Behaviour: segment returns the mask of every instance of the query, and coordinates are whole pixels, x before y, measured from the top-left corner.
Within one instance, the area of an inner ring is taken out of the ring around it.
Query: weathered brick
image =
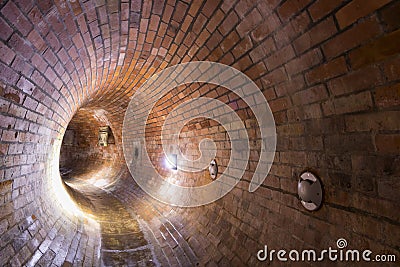
[[[21,32],[23,36],[27,36],[31,29],[32,29],[32,25],[26,18],[23,14],[15,4],[14,2],[8,2],[2,9],[1,13]]]
[[[324,64],[316,67],[308,72],[307,72],[305,76],[308,83],[311,84],[318,82],[324,81],[346,73],[347,69],[346,63],[344,57],[340,57],[336,59],[335,59]]]
[[[1,43],[0,46],[0,56],[3,62],[9,65],[11,63],[15,56],[15,53],[3,43]]]
[[[291,45],[289,45],[285,47],[281,49],[280,49],[273,54],[265,60],[265,63],[268,69],[271,70],[275,69],[275,68],[284,64],[294,57],[295,55],[294,51]]]
[[[368,92],[360,92],[362,93],[355,94],[348,96],[343,96],[334,100],[333,102],[336,114],[352,113],[353,112],[364,111],[371,110],[373,106],[371,94]]]
[[[282,5],[278,8],[278,13],[282,20],[288,20],[290,16],[291,17],[298,12],[307,5],[310,1],[306,0],[297,0],[293,1],[287,1]]]
[[[363,1],[361,0],[354,0],[339,10],[335,15],[341,28],[344,28],[349,25],[353,23],[360,18],[365,16],[369,14],[379,8],[390,2],[390,0],[376,0],[378,1],[370,0]]]
[[[378,35],[381,31],[380,26],[376,18],[374,16],[357,24],[343,32],[337,35],[332,39],[328,41],[322,46],[325,56],[329,59],[337,56],[342,54],[351,49],[361,44]]]
[[[386,108],[384,107],[398,106],[400,103],[400,84],[394,84],[396,85],[386,86],[380,87],[375,90],[374,95],[373,94],[375,103],[378,107],[381,107]]]
[[[9,43],[9,45],[13,47],[14,48],[16,52],[20,53],[22,57],[23,57],[27,60],[28,60],[32,57],[33,53],[34,53],[32,49],[24,39],[17,34],[14,33],[11,37]]]
[[[0,19],[0,38],[4,40],[8,39],[11,35],[13,32],[12,28],[1,18]]]
[[[240,37],[242,38],[246,35],[253,29],[254,29],[256,25],[260,23],[262,21],[262,17],[258,10],[255,7],[238,25],[236,28],[237,31]]]
[[[400,21],[396,18],[398,18],[396,14],[400,13],[400,3],[396,2],[397,1],[392,1],[392,3],[384,8],[380,13],[386,29],[388,30],[388,32],[392,31],[399,28],[400,26]]]
[[[375,144],[378,152],[385,153],[393,153],[398,154],[400,151],[400,135],[378,134],[375,138]]]
[[[300,54],[302,53],[311,47],[315,46],[315,45],[320,43],[334,35],[337,31],[334,21],[332,17],[328,17],[295,40],[293,43],[293,45],[297,53]]]
[[[252,38],[257,42],[263,40],[273,32],[274,32],[276,28],[280,25],[279,20],[276,15],[273,13],[266,18],[265,18],[263,22],[254,29],[251,33]]]
[[[315,86],[302,91],[297,92],[297,93],[292,96],[293,103],[296,105],[304,105],[312,103],[326,99],[328,96],[327,90],[326,90],[325,86]]]
[[[400,129],[400,122],[398,119],[400,115],[398,111],[387,111],[383,112],[375,113],[370,113],[355,115],[346,116],[346,130],[351,132],[358,131],[369,131],[376,130],[374,131],[393,130],[395,131]]]
[[[319,49],[313,49],[299,57],[296,58],[292,60],[285,65],[285,67],[289,75],[291,75],[296,74],[305,70],[315,65],[319,64],[322,60],[322,55]]]
[[[395,55],[399,54],[400,40],[400,30],[397,30],[374,41],[351,52],[349,56],[352,67],[355,69],[384,60]]]
[[[328,87],[330,91],[333,95],[337,96],[370,88],[379,85],[383,82],[383,78],[381,74],[379,69],[375,67],[364,68],[359,70],[348,73],[344,76],[339,77],[328,82]]]
[[[318,20],[332,12],[339,6],[344,2],[340,0],[319,0],[314,3],[308,8],[310,14],[314,21]]]

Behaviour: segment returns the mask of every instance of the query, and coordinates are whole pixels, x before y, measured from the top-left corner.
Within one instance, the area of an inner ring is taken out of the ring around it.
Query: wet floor
[[[157,260],[154,255],[151,244],[146,240],[145,235],[138,220],[128,212],[125,206],[115,197],[106,191],[92,185],[88,184],[81,180],[70,178],[64,181],[74,190],[74,197],[76,201],[81,207],[86,212],[93,214],[95,220],[100,223],[101,231],[101,253],[103,266],[158,266]]]

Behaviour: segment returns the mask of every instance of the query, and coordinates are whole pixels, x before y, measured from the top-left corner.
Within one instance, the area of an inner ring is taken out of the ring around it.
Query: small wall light
[[[108,144],[109,128],[110,127],[106,126],[104,127],[100,127],[99,130],[98,141],[99,139],[99,146],[107,146]]]
[[[308,210],[312,211],[317,210],[321,206],[322,202],[322,195],[323,193],[321,183],[318,177],[313,174],[314,173],[309,172],[305,172],[299,176],[300,178],[298,182],[298,194],[300,198],[302,205]]]
[[[212,160],[209,166],[209,169],[210,175],[213,180],[216,179],[218,171],[218,166],[215,160]]]
[[[169,169],[173,170],[177,170],[177,154],[169,154],[166,158],[166,164]]]

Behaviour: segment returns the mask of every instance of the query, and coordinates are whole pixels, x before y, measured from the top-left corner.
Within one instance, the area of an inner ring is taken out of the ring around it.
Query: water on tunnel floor
[[[159,266],[158,262],[152,250],[152,244],[147,240],[139,222],[135,216],[129,213],[126,208],[120,201],[107,191],[94,186],[82,180],[70,177],[64,180],[66,184],[70,187],[69,191],[73,191],[71,194],[80,207],[86,212],[92,214],[96,221],[99,222],[101,230],[101,254],[103,266]]]

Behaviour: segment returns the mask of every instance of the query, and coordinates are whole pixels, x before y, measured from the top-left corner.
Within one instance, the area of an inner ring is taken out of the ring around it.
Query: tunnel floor
[[[153,246],[146,238],[138,219],[128,211],[121,201],[105,190],[99,188],[79,179],[69,177],[63,181],[74,191],[73,196],[75,200],[84,211],[92,215],[96,221],[100,224],[101,232],[101,249],[102,265],[107,266],[160,266],[153,251]]]

